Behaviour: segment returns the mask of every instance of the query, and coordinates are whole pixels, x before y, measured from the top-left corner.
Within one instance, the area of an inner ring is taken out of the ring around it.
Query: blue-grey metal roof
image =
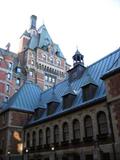
[[[92,84],[97,86],[97,84],[96,83],[90,75],[90,74],[85,72],[84,80],[81,86],[82,87],[83,87],[89,84]]]
[[[30,37],[30,39],[28,44],[28,48],[32,49],[33,51],[36,47],[40,48],[44,48],[45,47],[47,48],[50,44],[53,48],[55,54],[56,53],[58,57],[64,58],[64,56],[58,44],[53,43],[53,42],[47,30],[45,25],[43,25],[38,29],[37,33],[29,35],[31,34],[26,31],[22,34]]]
[[[69,81],[68,79],[68,83],[67,88],[63,95],[64,96],[68,95],[69,94],[76,95],[75,91],[73,90]]]
[[[39,38],[40,37],[39,34],[35,34],[37,35],[32,35],[31,39],[30,39],[28,48],[32,49],[33,51],[37,46],[38,48]]]
[[[120,49],[117,50],[105,57],[93,64],[87,67],[80,79],[75,80],[71,82],[71,86],[72,90],[74,90],[76,94],[76,98],[75,98],[74,102],[71,107],[67,109],[63,109],[63,96],[66,91],[67,93],[68,87],[68,81],[67,79],[64,81],[56,85],[54,92],[57,97],[58,98],[60,102],[57,108],[57,109],[54,114],[48,116],[46,110],[40,119],[36,120],[33,119],[30,123],[31,124],[36,123],[36,122],[44,120],[50,117],[53,117],[61,113],[63,113],[67,111],[69,111],[74,108],[79,108],[83,106],[83,104],[86,104],[90,102],[95,101],[98,99],[100,99],[106,96],[105,86],[104,82],[101,78],[101,76],[107,72],[113,65],[120,56]],[[83,102],[82,97],[82,88],[81,88],[85,83],[85,81],[88,81],[88,72],[90,76],[90,79],[92,79],[92,82],[98,86],[97,89],[96,94],[94,98],[85,102]],[[51,94],[53,90],[52,88],[48,90],[43,92],[41,99],[45,101],[43,102],[46,102],[46,105],[50,100]],[[44,106],[47,107],[47,106],[48,105]]]
[[[46,103],[55,102],[59,103],[60,102],[55,93],[55,85],[52,89],[49,99],[50,100]]]
[[[37,105],[35,104],[38,104],[40,99],[40,95],[42,91],[38,85],[36,84],[31,83],[33,82],[27,81],[26,81],[20,89],[9,99],[7,103],[6,103],[2,106],[3,108],[3,110],[10,109],[10,108],[15,109],[27,111],[33,111],[35,106]]]
[[[110,76],[111,75],[116,74],[114,73],[120,72],[120,57],[118,57],[118,58],[110,69],[104,74],[103,74],[101,78],[104,79]]]
[[[48,46],[48,45],[53,43],[51,38],[45,26],[46,25],[42,25],[38,30],[39,34],[40,32],[40,37],[38,47],[42,48],[44,46]]]
[[[106,93],[105,88],[105,84],[101,77],[103,75],[110,70],[115,66],[119,66],[120,65],[117,61],[120,57],[120,48],[112,53],[96,62],[86,68],[83,74],[80,78],[75,80],[71,82],[70,86],[71,88],[70,90],[75,92],[76,96],[74,101],[71,107],[67,109],[63,109],[63,97],[67,91],[68,94],[68,84],[69,79],[67,79],[62,82],[58,84],[54,87],[42,92],[40,88],[36,85],[31,83],[25,83],[16,94],[12,97],[10,99],[5,107],[6,109],[10,107],[11,108],[21,109],[23,110],[34,111],[35,108],[42,105],[44,101],[44,105],[45,111],[42,116],[38,119],[36,120],[34,119],[29,123],[32,124],[38,121],[40,121],[46,119],[50,117],[53,117],[59,114],[64,112],[69,111],[74,108],[80,108],[85,104],[95,100],[95,101],[104,97],[105,97]],[[82,86],[87,82],[89,78],[93,80],[91,81],[98,86],[97,87],[96,93],[94,98],[88,101],[84,102],[83,103],[82,96]],[[47,105],[51,100],[55,99],[59,100],[59,104],[54,114],[48,116],[47,113]],[[88,72],[89,74],[90,77],[88,77]]]

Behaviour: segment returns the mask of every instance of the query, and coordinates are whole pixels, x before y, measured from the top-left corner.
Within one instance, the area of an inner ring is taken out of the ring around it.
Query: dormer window
[[[53,88],[53,93],[52,91],[51,97],[47,104],[47,115],[49,115],[53,114],[56,110],[59,104],[59,101],[56,95],[54,89],[55,91],[55,85]]]
[[[72,106],[73,103],[76,96],[72,94],[68,94],[64,96],[63,97],[63,108],[66,109]]]
[[[35,109],[35,113],[34,116],[36,120],[40,118],[44,112],[46,110],[43,108],[39,107]]]
[[[68,80],[68,87],[63,96],[63,108],[66,109],[72,106],[72,105],[74,101],[76,96],[75,92],[72,88],[70,83]]]
[[[97,86],[93,84],[89,84],[87,85],[82,87],[82,93],[83,101],[86,101],[91,99],[94,98],[97,88]]]
[[[51,115],[52,114],[56,111],[58,104],[58,102],[53,102],[55,101],[48,103],[47,110],[47,115]]]
[[[16,70],[17,73],[21,73],[21,68],[19,67],[17,67]]]

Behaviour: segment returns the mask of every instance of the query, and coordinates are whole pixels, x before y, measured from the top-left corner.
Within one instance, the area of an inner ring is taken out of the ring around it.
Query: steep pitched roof
[[[64,109],[63,110],[63,105],[62,100],[63,100],[62,96],[68,91],[68,79],[56,85],[55,94],[60,101],[60,103],[57,108],[56,112],[52,115],[47,115],[45,111],[43,115],[42,115],[40,119],[36,120],[32,120],[30,123],[30,125],[41,121],[46,120],[51,117],[53,117],[63,113],[72,111],[72,110],[81,108],[85,105],[95,102],[98,100],[104,99],[105,95],[106,97],[105,85],[102,79],[101,80],[101,76],[107,72],[113,65],[120,56],[120,49],[117,50],[105,57],[93,64],[87,67],[83,74],[81,78],[71,82],[71,86],[74,91],[75,91],[76,95],[75,101],[74,102],[70,108]],[[84,83],[88,83],[87,82],[93,83],[98,86],[97,89],[95,96],[93,99],[83,102],[82,97],[82,90],[81,88]],[[48,90],[44,92],[43,91],[42,98],[46,104],[50,101],[51,94],[53,89],[52,88]],[[88,75],[89,72],[89,77]],[[46,109],[46,106],[45,107]]]
[[[40,32],[40,37],[38,47],[42,48],[43,46],[47,46],[49,44],[53,43],[51,38],[47,30],[45,25],[42,25],[38,30],[39,34]]]
[[[120,57],[118,57],[118,58],[110,69],[104,74],[103,74],[101,78],[103,79],[103,80],[112,75],[116,73],[120,72]]]
[[[73,109],[78,109],[91,102],[97,101],[97,100],[101,99],[106,96],[105,85],[102,79],[101,80],[101,76],[108,72],[115,67],[119,68],[120,64],[118,60],[120,59],[120,48],[112,53],[93,64],[87,67],[86,68],[83,74],[80,78],[75,80],[71,82],[71,89],[75,91],[76,95],[74,102],[70,108],[64,109],[63,108],[63,102],[62,104],[64,94],[69,91],[68,90],[68,83],[69,79],[67,79],[60,83],[56,85],[54,90],[55,98],[56,99],[60,102],[54,114],[48,116],[45,111],[41,118],[37,120],[33,119],[29,124],[33,124],[46,119],[50,117],[53,117],[58,115],[69,111],[69,112]],[[4,109],[13,108],[21,110],[34,111],[34,110],[39,103],[40,105],[40,98],[45,103],[44,108],[47,109],[47,105],[51,100],[51,96],[53,92],[53,88],[50,88],[50,89],[43,92],[41,90],[36,84],[33,84],[29,82],[26,82],[14,96],[10,98],[10,99],[6,105],[4,105]],[[83,102],[82,97],[82,88],[83,84],[89,82],[90,82],[98,85],[97,90],[94,98],[85,102]],[[89,72],[89,77],[88,75]]]
[[[83,87],[89,84],[92,84],[97,86],[97,84],[96,83],[90,75],[89,73],[85,73],[85,79],[82,84],[81,87]]]
[[[15,109],[27,111],[33,111],[35,106],[37,105],[35,104],[38,104],[40,97],[41,92],[42,92],[39,86],[35,84],[31,83],[33,82],[26,81],[20,89],[9,99],[7,103],[6,103],[2,106],[3,110],[11,109]]]
[[[73,90],[69,81],[68,79],[68,82],[67,89],[64,93],[63,96],[65,96],[69,94],[76,95],[75,91]]]
[[[38,47],[38,48],[42,48],[47,47],[50,45],[53,47],[54,53],[56,53],[58,57],[64,58],[64,56],[58,44],[53,43],[53,42],[49,34],[45,25],[42,25],[36,32],[35,34],[31,34],[26,31],[22,34],[25,35],[29,37],[30,37],[29,43],[28,44],[28,48],[32,49],[33,50]]]

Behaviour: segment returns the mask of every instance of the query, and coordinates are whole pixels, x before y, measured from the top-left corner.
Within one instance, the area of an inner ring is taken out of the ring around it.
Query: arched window
[[[39,145],[42,145],[43,143],[43,133],[41,129],[39,131]]]
[[[92,120],[90,116],[86,116],[84,120],[85,134],[86,137],[92,137],[93,135],[93,129],[92,124]]]
[[[50,144],[50,128],[47,128],[46,131],[46,144]]]
[[[100,135],[104,134],[108,134],[108,127],[106,115],[104,112],[100,111],[97,115],[97,119],[98,125],[99,134],[102,134]]]
[[[26,140],[26,147],[29,148],[30,146],[30,135],[31,134],[27,133]]]
[[[76,139],[80,139],[80,124],[78,120],[76,118],[73,122],[73,138]]]
[[[56,125],[54,128],[54,143],[59,143],[59,127]]]
[[[65,122],[63,125],[63,141],[68,141],[69,139],[69,128],[68,123]]]
[[[32,136],[32,146],[34,147],[36,144],[36,133],[37,132],[33,131]]]

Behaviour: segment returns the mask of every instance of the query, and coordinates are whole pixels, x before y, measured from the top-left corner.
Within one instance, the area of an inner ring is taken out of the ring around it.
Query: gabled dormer
[[[42,98],[40,98],[40,103],[38,104],[34,110],[34,119],[36,119],[36,120],[40,118],[41,118],[41,117],[43,114],[45,110],[45,105],[42,100]]]
[[[47,115],[49,115],[53,114],[56,110],[60,102],[55,93],[55,85],[53,88],[53,92],[52,90],[51,96],[47,104]]]
[[[68,79],[68,87],[64,94],[63,95],[63,109],[65,109],[71,107],[75,99],[76,95],[75,91],[73,90],[71,85]]]
[[[41,106],[39,106],[35,108],[34,113],[34,119],[36,119],[36,120],[40,118],[41,118],[41,117],[43,114],[45,110],[45,108]]]
[[[97,87],[98,87],[94,80],[93,80],[89,74],[90,73],[86,73],[86,76],[83,83],[81,87],[82,87],[82,95],[83,101],[86,101],[91,99],[94,98],[94,97],[96,93]]]

